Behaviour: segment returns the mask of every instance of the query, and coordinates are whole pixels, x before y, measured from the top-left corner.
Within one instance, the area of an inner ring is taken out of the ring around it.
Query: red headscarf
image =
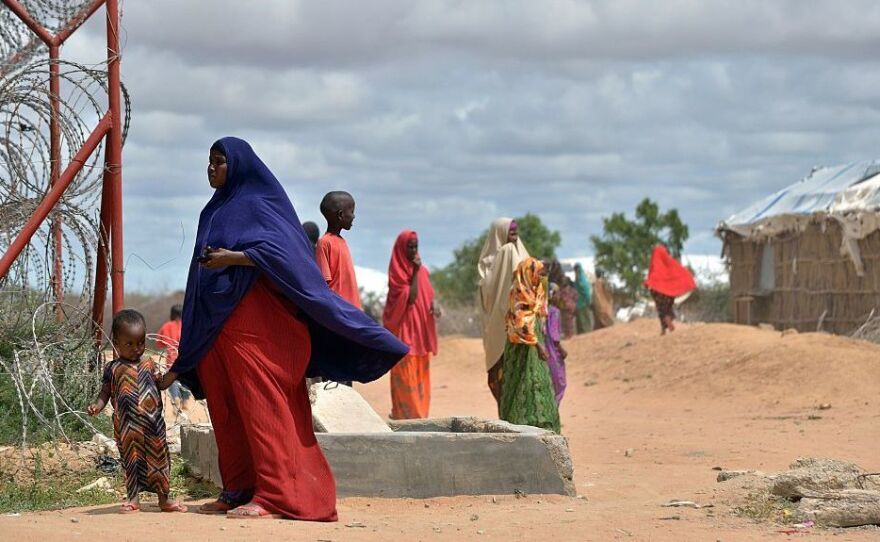
[[[410,347],[410,355],[421,356],[437,352],[437,338],[435,318],[431,310],[434,299],[434,291],[429,278],[429,272],[423,264],[418,271],[418,295],[414,303],[410,305],[408,301],[414,266],[407,256],[407,246],[410,240],[417,239],[417,235],[414,231],[406,230],[399,234],[394,246],[388,272],[388,292],[383,315],[383,325]]]
[[[693,277],[690,272],[670,255],[665,247],[657,244],[654,249],[651,257],[647,279],[644,284],[649,289],[671,297],[678,297],[697,288]]]

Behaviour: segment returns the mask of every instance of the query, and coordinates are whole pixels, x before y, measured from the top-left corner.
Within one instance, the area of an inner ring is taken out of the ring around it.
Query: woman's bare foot
[[[229,511],[233,509],[233,506],[219,499],[200,506],[197,511],[199,514],[218,515],[222,514],[225,515]]]
[[[264,519],[275,518],[280,519],[282,516],[271,513],[264,509],[261,505],[251,502],[228,511],[226,515],[228,519]]]

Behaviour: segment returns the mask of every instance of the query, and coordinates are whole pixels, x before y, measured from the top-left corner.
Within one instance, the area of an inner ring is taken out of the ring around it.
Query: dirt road
[[[575,484],[582,498],[530,495],[519,500],[513,496],[440,498],[427,500],[345,499],[339,502],[340,522],[331,525],[269,520],[243,522],[188,514],[141,513],[135,516],[119,516],[115,506],[0,517],[0,539],[7,540],[288,540],[429,540],[671,540],[782,540],[791,538],[772,525],[760,525],[732,514],[727,493],[719,491],[714,468],[780,470],[798,456],[826,456],[854,461],[869,471],[880,472],[880,347],[826,335],[793,335],[725,325],[693,325],[662,339],[654,321],[641,321],[570,340],[569,385],[561,410],[564,434],[568,437],[575,466]],[[494,416],[494,404],[486,388],[480,340],[448,338],[441,342],[441,355],[432,363],[433,416],[461,415]],[[812,530],[795,538],[865,541],[880,539],[880,528],[853,530]],[[390,411],[387,379],[359,388],[382,416]],[[674,498],[716,505],[707,509],[670,509],[659,506]],[[825,402],[832,408],[817,410]]]

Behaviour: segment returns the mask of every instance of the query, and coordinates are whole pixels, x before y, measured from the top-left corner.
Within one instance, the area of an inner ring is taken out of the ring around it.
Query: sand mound
[[[687,393],[692,396],[718,396],[748,395],[758,399],[774,398],[784,400],[795,399],[801,404],[806,400],[827,401],[833,398],[873,398],[880,394],[880,346],[857,340],[824,334],[788,334],[748,327],[725,324],[706,324],[682,325],[678,331],[665,337],[659,336],[659,326],[655,321],[646,319],[574,338],[566,344],[570,353],[568,364],[569,385],[616,382],[626,385],[629,391],[649,390],[653,393]]]

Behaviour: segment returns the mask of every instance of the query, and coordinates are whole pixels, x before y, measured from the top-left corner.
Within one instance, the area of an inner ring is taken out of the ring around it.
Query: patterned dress
[[[514,424],[534,426],[560,433],[561,426],[555,392],[547,363],[539,358],[537,345],[544,342],[544,321],[547,315],[547,302],[546,291],[540,275],[543,264],[534,258],[527,258],[518,265],[510,292],[510,308],[506,319],[508,340],[503,355],[503,367],[504,381],[501,391],[500,418]]]
[[[169,491],[170,464],[161,396],[153,378],[154,362],[148,359],[135,363],[125,360],[115,359],[104,368],[103,385],[110,387],[110,395],[113,408],[114,434],[124,469],[128,500],[134,500],[142,490],[168,495]]]

